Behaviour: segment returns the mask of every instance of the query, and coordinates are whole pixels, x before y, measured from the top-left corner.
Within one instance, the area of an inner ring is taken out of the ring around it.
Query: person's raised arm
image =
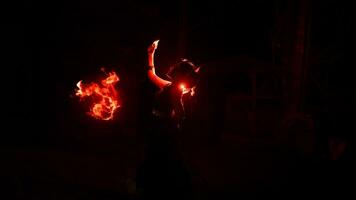
[[[153,83],[154,84],[161,89],[165,87],[167,85],[171,83],[172,82],[163,79],[157,76],[155,72],[154,59],[154,55],[155,51],[157,48],[159,40],[155,40],[148,48],[148,66],[149,68],[148,73],[148,77]]]

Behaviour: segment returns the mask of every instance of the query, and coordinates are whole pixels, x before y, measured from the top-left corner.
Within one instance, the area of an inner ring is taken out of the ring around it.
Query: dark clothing
[[[173,85],[169,84],[161,91],[159,91],[155,94],[154,105],[153,103],[152,113],[154,116],[159,118],[168,120],[171,118],[173,107],[173,102],[172,104],[173,99],[172,94],[172,86]]]
[[[144,109],[145,115],[143,121],[145,125],[143,131],[145,146],[145,158],[143,163],[138,170],[137,175],[137,185],[140,190],[142,190],[142,198],[153,199],[189,199],[191,192],[191,186],[189,173],[185,168],[180,155],[176,138],[179,133],[178,132],[176,121],[171,116],[172,111],[174,108],[174,96],[171,84],[161,91],[153,90],[145,90],[145,97],[150,99],[142,99],[146,106]]]

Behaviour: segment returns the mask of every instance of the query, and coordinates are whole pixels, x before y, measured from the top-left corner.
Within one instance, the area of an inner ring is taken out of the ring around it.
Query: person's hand
[[[148,52],[148,53],[152,54],[150,53],[155,53],[153,52],[157,49],[159,40],[154,41],[150,46],[149,46],[147,50]]]

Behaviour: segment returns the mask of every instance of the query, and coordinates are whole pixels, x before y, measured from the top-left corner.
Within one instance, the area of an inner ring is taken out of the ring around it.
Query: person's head
[[[193,63],[186,59],[182,59],[181,61],[174,65],[170,67],[169,72],[168,70],[167,76],[173,84],[177,84],[182,85],[187,88],[192,88],[197,85],[199,74],[198,76],[199,67],[195,66]]]

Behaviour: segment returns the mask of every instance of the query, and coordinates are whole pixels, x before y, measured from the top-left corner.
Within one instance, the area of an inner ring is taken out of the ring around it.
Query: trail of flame
[[[89,98],[95,103],[92,103],[90,110],[88,114],[97,119],[104,120],[113,120],[115,111],[120,107],[118,100],[118,95],[114,85],[119,81],[119,77],[117,76],[115,72],[109,72],[108,77],[101,81],[101,85],[96,83],[84,84],[80,80],[77,84],[78,89],[76,90],[76,94],[81,100],[85,98]]]

